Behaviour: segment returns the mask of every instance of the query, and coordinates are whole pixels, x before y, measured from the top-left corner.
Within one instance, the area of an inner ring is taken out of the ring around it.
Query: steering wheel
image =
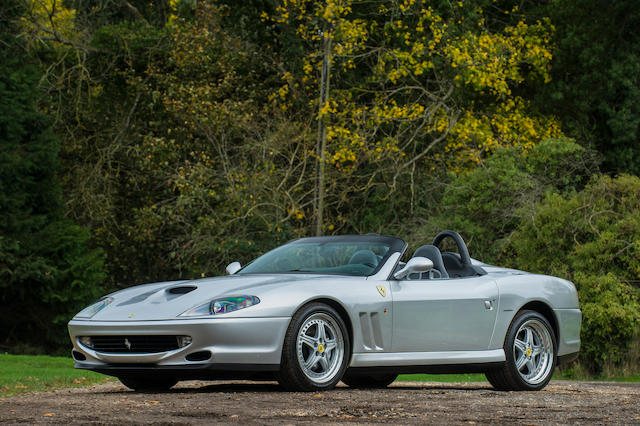
[[[466,245],[464,241],[460,235],[456,232],[451,230],[444,230],[437,234],[432,243],[435,246],[440,250],[440,245],[445,238],[452,238],[457,246],[461,259],[462,264],[467,265],[471,265],[471,259]]]

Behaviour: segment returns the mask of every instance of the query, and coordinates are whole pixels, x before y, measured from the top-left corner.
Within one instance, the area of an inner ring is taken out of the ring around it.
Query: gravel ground
[[[356,423],[435,423],[460,424],[513,423],[520,426],[531,424],[578,424],[589,423],[640,424],[640,384],[553,381],[545,390],[538,392],[496,392],[486,383],[428,383],[396,382],[390,388],[382,390],[352,390],[342,386],[332,391],[317,393],[293,393],[280,391],[275,383],[219,382],[182,382],[167,393],[133,393],[118,383],[109,383],[87,387],[21,395],[0,400],[0,423],[5,424],[93,424],[203,424],[220,423],[253,424]]]

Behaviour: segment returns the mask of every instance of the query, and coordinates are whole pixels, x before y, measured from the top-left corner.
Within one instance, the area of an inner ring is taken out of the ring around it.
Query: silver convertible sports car
[[[242,268],[236,261],[227,267],[229,276],[141,285],[112,293],[78,313],[68,324],[76,367],[118,377],[126,386],[136,390],[162,390],[188,379],[231,379],[278,380],[287,390],[316,391],[333,388],[340,380],[352,387],[385,387],[401,373],[484,372],[490,383],[498,390],[540,390],[549,382],[557,363],[576,358],[580,345],[581,313],[574,284],[562,279],[487,265],[470,258],[465,242],[455,231],[442,231],[430,245],[420,246],[404,264],[401,260],[408,245],[399,238],[377,235],[314,237],[295,240],[264,254]],[[442,252],[439,248],[444,239],[453,239],[458,252]]]

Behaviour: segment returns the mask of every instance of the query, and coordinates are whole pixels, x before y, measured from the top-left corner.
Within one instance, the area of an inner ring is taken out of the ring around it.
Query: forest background
[[[231,260],[244,262],[292,238],[313,235],[375,232],[403,236],[413,249],[429,242],[440,229],[457,229],[466,240],[472,256],[486,262],[560,276],[576,283],[584,316],[580,360],[565,371],[589,375],[637,374],[640,369],[640,36],[640,1],[562,0],[479,0],[475,1],[415,0],[2,0],[0,14],[0,348],[15,353],[67,352],[66,323],[75,312],[109,291],[144,282],[220,275]]]

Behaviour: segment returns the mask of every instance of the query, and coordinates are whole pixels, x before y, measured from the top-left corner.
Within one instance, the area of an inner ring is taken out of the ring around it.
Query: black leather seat
[[[435,269],[440,272],[442,278],[450,278],[445,268],[442,256],[440,250],[436,246],[432,245],[424,245],[419,248],[414,252],[413,257],[424,257],[430,259],[433,263]]]

